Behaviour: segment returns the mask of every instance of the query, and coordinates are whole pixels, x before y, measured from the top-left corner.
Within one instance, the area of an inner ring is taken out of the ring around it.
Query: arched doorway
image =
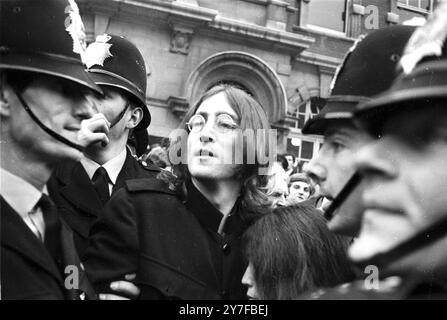
[[[287,101],[284,88],[278,76],[272,68],[262,60],[254,55],[243,52],[235,51],[226,51],[214,55],[204,60],[190,75],[187,81],[185,89],[185,96],[192,105],[204,92],[212,86],[218,83],[232,83],[237,85],[253,95],[258,100],[265,110],[269,117],[270,123],[275,123],[285,118]]]

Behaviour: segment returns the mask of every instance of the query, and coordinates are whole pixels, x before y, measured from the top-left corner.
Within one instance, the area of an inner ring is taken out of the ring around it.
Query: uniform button
[[[231,252],[231,246],[227,243],[225,243],[222,248],[223,252],[225,255],[229,255]]]

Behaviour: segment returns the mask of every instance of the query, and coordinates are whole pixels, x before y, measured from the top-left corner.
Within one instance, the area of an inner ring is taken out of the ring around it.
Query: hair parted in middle
[[[267,184],[267,176],[258,174],[261,168],[267,172],[271,164],[271,155],[277,150],[270,150],[269,137],[270,139],[270,126],[267,115],[261,105],[247,92],[233,85],[225,84],[219,84],[212,87],[202,95],[194,105],[189,109],[179,127],[180,131],[189,133],[187,123],[204,101],[220,93],[224,93],[229,104],[239,118],[239,128],[242,133],[250,131],[254,134],[255,141],[246,141],[249,139],[243,139],[243,162],[236,171],[234,178],[242,182],[242,188],[241,192],[242,200],[242,205],[246,208],[251,209],[259,207],[268,207],[270,202],[269,198],[262,192],[261,188]],[[168,151],[169,157],[171,161],[174,177],[164,172],[158,176],[163,180],[168,181],[175,190],[181,195],[185,196],[184,182],[191,177],[185,160],[187,151],[185,144],[181,149],[179,146],[178,135],[174,135],[170,140]],[[254,155],[254,163],[247,163],[247,155]],[[179,164],[171,160],[173,156],[183,159]],[[261,161],[261,159],[268,159],[268,161]]]

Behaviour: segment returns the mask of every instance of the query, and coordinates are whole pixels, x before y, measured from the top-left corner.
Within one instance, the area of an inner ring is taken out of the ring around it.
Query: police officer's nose
[[[241,281],[242,284],[247,286],[250,287],[254,285],[254,280],[252,274],[253,270],[252,272],[253,267],[251,263],[247,266],[247,267]]]
[[[315,184],[319,184],[324,181],[326,180],[327,174],[326,170],[322,165],[318,163],[318,155],[314,160],[310,161],[303,171],[307,174],[310,179],[314,181]]]

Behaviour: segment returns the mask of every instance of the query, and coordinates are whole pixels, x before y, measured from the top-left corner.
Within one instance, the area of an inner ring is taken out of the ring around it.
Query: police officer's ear
[[[10,95],[10,90],[7,89],[6,82],[6,77],[5,73],[0,72],[0,113],[2,117],[5,117],[10,115],[10,104],[8,98]]]
[[[126,125],[127,128],[132,129],[136,127],[141,121],[143,118],[143,108],[134,106],[130,108],[130,113],[131,115]]]

